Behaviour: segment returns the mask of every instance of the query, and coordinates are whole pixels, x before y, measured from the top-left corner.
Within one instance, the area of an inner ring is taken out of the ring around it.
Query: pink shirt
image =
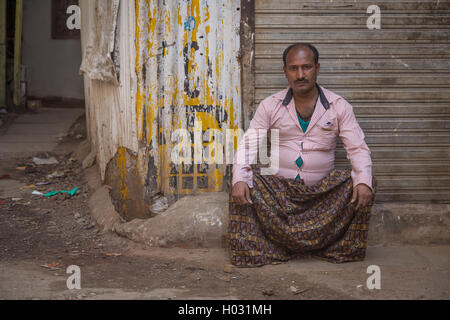
[[[363,183],[372,188],[372,168],[371,153],[364,139],[365,135],[357,122],[351,105],[344,99],[338,95],[318,85],[319,91],[319,97],[312,117],[306,132],[302,130],[298,120],[294,100],[292,96],[292,91],[288,88],[266,98],[260,103],[250,124],[249,129],[261,129],[266,130],[279,129],[279,168],[276,175],[284,178],[295,179],[298,174],[307,186],[313,185],[324,177],[334,168],[335,152],[337,137],[341,137],[352,167],[351,175],[353,180],[353,186]],[[249,134],[248,129],[237,150],[234,159],[232,184],[243,181],[253,188],[253,173],[249,164],[254,155],[250,150],[249,145],[254,145],[258,142],[257,138]],[[303,164],[299,169],[295,162],[301,155]],[[242,165],[237,162],[238,157],[245,160]],[[245,154],[250,155],[246,160]]]

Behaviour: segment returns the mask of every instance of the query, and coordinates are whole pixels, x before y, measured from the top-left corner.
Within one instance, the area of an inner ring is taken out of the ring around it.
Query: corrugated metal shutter
[[[347,99],[353,106],[357,118],[366,135],[366,141],[371,149],[375,175],[380,183],[376,202],[393,201],[422,202],[450,202],[450,40],[450,1],[334,1],[256,0],[255,6],[255,105],[267,96],[287,86],[282,70],[282,52],[289,44],[297,42],[309,42],[316,45],[321,55],[321,72],[319,83]],[[366,25],[368,6],[377,4],[381,10],[381,30],[369,30]],[[344,167],[349,165],[343,145],[339,142],[336,154],[336,167]]]

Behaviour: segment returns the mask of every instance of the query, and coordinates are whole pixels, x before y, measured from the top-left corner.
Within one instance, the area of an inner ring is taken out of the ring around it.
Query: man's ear
[[[316,72],[319,73],[320,71],[320,63],[317,63],[316,66]]]
[[[283,70],[285,75],[286,75],[287,70],[286,66],[283,66]]]

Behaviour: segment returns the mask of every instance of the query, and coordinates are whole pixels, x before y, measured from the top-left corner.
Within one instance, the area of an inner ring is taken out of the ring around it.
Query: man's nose
[[[304,78],[304,74],[302,69],[300,67],[297,71],[296,75],[297,79],[302,79]]]

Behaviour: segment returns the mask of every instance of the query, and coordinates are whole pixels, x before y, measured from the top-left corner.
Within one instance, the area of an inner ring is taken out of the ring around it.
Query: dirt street
[[[448,247],[422,248],[409,247],[395,248],[384,247],[370,248],[368,261],[342,265],[336,265],[307,258],[279,265],[273,265],[252,269],[229,268],[227,249],[148,248],[110,232],[104,232],[91,221],[88,200],[93,191],[89,189],[84,171],[74,151],[81,142],[79,132],[72,130],[72,134],[63,138],[54,152],[34,155],[48,160],[54,157],[59,163],[36,165],[32,156],[23,158],[12,158],[1,154],[0,169],[0,265],[0,299],[240,299],[421,299],[440,299],[449,297],[448,269]],[[383,271],[383,290],[370,290],[366,289],[367,267],[371,264],[380,264]],[[69,290],[66,283],[69,276],[66,272],[67,267],[73,265],[80,267],[81,277],[81,289]],[[70,191],[78,188],[72,196],[67,193],[46,197],[31,192]]]
[[[7,181],[9,197],[0,201],[0,299],[177,299],[336,299],[349,297],[323,286],[310,283],[303,277],[295,274],[264,272],[266,278],[261,282],[261,272],[233,268],[230,273],[223,271],[227,261],[226,249],[148,249],[110,232],[104,232],[90,220],[88,198],[91,194],[80,162],[74,158],[73,150],[81,142],[74,135],[63,139],[54,153],[35,154],[42,158],[55,158],[59,164],[36,165],[32,157],[22,158],[3,158],[0,163],[0,173],[9,175],[3,182]],[[69,290],[65,282],[69,276],[65,271],[69,265],[78,265],[81,271],[81,290]],[[74,195],[60,194],[49,197],[31,194],[34,190],[46,194],[53,191],[69,190],[78,189]],[[302,293],[293,294],[291,286],[297,287]]]

